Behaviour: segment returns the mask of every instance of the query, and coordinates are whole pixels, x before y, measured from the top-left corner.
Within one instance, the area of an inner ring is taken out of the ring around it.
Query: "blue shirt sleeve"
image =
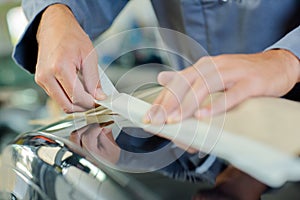
[[[293,30],[287,34],[287,35],[280,39],[280,40],[269,47],[268,46],[267,50],[274,49],[283,49],[287,50],[291,52],[296,56],[297,56],[300,61],[300,26],[299,26]]]
[[[91,39],[95,39],[98,36],[108,28],[109,28],[115,18],[126,4],[129,0],[119,0],[115,1],[107,0],[84,1],[68,0],[49,0],[45,1],[33,0],[23,0],[22,5],[24,11],[29,23],[24,33],[21,37],[15,48],[13,53],[13,57],[17,64],[18,64],[33,74],[35,71],[35,67],[37,60],[37,55],[38,47],[36,39],[36,34],[40,19],[43,12],[48,6],[55,4],[63,4],[69,7],[78,21],[81,26],[89,36]]]

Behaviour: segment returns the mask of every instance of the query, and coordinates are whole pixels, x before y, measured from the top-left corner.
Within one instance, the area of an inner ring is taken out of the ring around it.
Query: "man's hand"
[[[56,4],[47,8],[43,14],[38,28],[37,39],[39,47],[38,52],[38,57],[35,76],[36,82],[46,91],[48,95],[56,101],[63,109],[67,113],[86,110],[94,106],[94,98],[101,100],[105,98],[105,95],[102,91],[98,75],[97,60],[97,56],[95,52],[92,52],[93,48],[92,43],[87,35],[80,26],[68,7],[60,4]]]
[[[261,53],[247,55],[243,54],[223,55],[212,57],[206,57],[202,58],[193,66],[179,72],[163,72],[159,74],[158,79],[159,83],[166,87],[160,94],[154,102],[153,105],[144,118],[144,122],[156,124],[169,123],[177,122],[193,115],[199,119],[223,112],[235,106],[248,98],[256,96],[269,96],[278,97],[287,93],[299,81],[300,67],[298,58],[288,51],[284,50],[271,50]],[[203,106],[202,104],[207,95],[224,90],[223,94],[207,105]]]

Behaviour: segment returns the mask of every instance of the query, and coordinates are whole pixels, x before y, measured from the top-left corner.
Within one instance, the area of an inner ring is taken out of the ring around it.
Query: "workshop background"
[[[0,150],[2,150],[8,142],[21,133],[32,130],[37,127],[37,120],[45,122],[50,119],[63,115],[53,102],[48,100],[47,96],[41,88],[35,84],[33,75],[28,73],[17,66],[12,59],[11,55],[15,44],[26,26],[27,22],[23,12],[20,6],[21,2],[18,0],[0,0],[0,135]],[[130,2],[122,12],[112,27],[96,41],[98,42],[109,36],[126,29],[147,26],[152,26],[157,24],[157,22],[150,4],[148,0],[131,0]],[[154,52],[148,52],[143,54],[132,54],[120,58],[108,72],[109,77],[114,81],[137,63],[141,63],[141,60],[153,59],[157,61],[163,59]],[[294,199],[300,196],[299,188],[300,184],[288,184],[282,188],[264,196],[263,200],[290,199]],[[155,78],[160,69],[150,69],[149,70],[135,73],[147,73],[147,77]],[[133,39],[126,42],[138,42],[144,35],[135,35]],[[121,85],[125,88],[133,83],[128,82],[127,85]],[[131,76],[139,76],[140,74],[133,74]],[[109,59],[110,55],[104,58]]]

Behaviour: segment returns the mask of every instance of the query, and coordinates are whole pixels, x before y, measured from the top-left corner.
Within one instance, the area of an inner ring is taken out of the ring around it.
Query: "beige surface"
[[[278,98],[256,98],[247,101],[226,114],[224,128],[228,132],[246,137],[272,146],[285,152],[296,155],[299,155],[300,151],[300,134],[299,130],[300,120],[300,103]]]

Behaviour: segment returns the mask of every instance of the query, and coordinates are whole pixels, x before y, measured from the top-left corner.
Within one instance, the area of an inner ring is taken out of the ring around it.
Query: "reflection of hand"
[[[267,188],[267,186],[245,173],[230,165],[223,172],[219,174],[216,181],[216,185],[214,188],[206,189],[201,189],[193,196],[192,200],[218,200],[247,199],[252,200],[256,199],[260,199],[261,196]]]
[[[105,98],[105,96],[101,89],[98,73],[97,62],[97,57],[95,52],[91,53],[93,46],[89,38],[82,29],[71,12],[65,5],[55,4],[46,9],[42,16],[38,30],[37,37],[39,48],[35,79],[38,84],[62,107],[65,112],[83,111],[94,106],[93,98],[101,99]]]
[[[120,153],[120,149],[117,144],[116,144],[112,135],[111,129],[107,128],[102,128],[97,124],[93,125],[89,125],[91,126],[87,129],[82,129],[72,133],[70,137],[70,140],[90,152],[99,156],[104,159],[110,163],[115,164],[119,159]]]
[[[241,54],[231,55],[224,55],[208,58],[209,57],[202,58],[193,66],[179,72],[163,72],[159,75],[158,80],[165,88],[160,94],[154,102],[152,107],[146,115],[144,121],[147,123],[161,124],[166,122],[170,123],[180,121],[180,118],[186,118],[193,115],[198,118],[204,117],[223,112],[235,106],[250,97],[259,96],[272,96],[277,97],[285,94],[298,82],[300,69],[299,60],[291,53],[285,50],[271,50],[261,53],[245,55]],[[207,96],[218,91],[225,91],[225,93],[216,99],[212,104],[199,108]],[[226,97],[226,105],[223,103]]]

